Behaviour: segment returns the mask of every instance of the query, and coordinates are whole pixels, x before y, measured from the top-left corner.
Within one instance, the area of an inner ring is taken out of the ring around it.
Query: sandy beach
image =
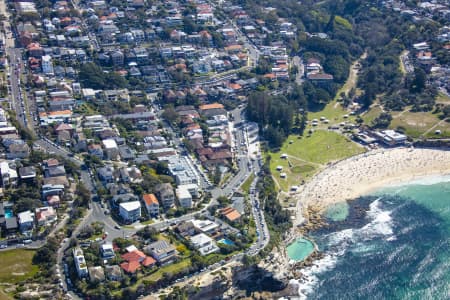
[[[381,149],[375,150],[341,161],[329,166],[316,176],[299,190],[296,213],[296,217],[294,221],[294,226],[300,224],[304,221],[303,214],[303,208],[312,205],[324,209],[329,205],[344,201],[348,199],[353,199],[366,194],[373,190],[386,185],[391,184],[410,181],[417,178],[432,175],[443,174],[441,175],[450,174],[450,151],[427,149],[396,148],[392,149]]]

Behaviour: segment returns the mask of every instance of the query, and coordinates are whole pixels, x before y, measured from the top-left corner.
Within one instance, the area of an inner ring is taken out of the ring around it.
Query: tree
[[[372,125],[373,128],[387,128],[392,120],[392,116],[389,113],[383,112],[378,117],[373,120]]]
[[[103,89],[124,88],[127,86],[127,82],[125,78],[114,72],[109,72],[107,73],[103,72],[102,68],[94,63],[89,62],[82,65],[80,69],[79,76],[80,81],[83,86],[95,89]]]
[[[221,167],[217,166],[215,168],[213,180],[214,184],[216,184],[216,185],[220,183],[222,176],[222,172],[221,174],[220,168]]]
[[[417,93],[418,93],[422,92],[425,87],[427,77],[425,71],[421,68],[416,68],[418,67],[414,68],[414,79],[410,88],[411,91]]]
[[[78,197],[77,199],[79,202],[80,206],[88,207],[89,203],[91,199],[91,194],[90,192],[81,181],[77,186],[77,191],[76,193]]]
[[[178,120],[178,115],[173,106],[169,106],[165,108],[163,114],[162,112],[162,117],[167,120],[167,121],[173,125],[177,124]]]

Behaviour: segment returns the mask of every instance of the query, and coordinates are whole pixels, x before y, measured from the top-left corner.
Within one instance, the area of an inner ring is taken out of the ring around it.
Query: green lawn
[[[436,103],[446,104],[450,104],[450,97],[442,93],[439,93],[436,99]]]
[[[392,113],[393,119],[391,122],[390,128],[395,129],[402,128],[408,136],[415,138],[419,137],[428,131],[428,130],[441,121],[437,114],[433,114],[430,112],[411,112],[407,111],[400,114],[398,113]],[[450,130],[450,123],[442,123],[442,127],[436,129],[440,129],[444,132]],[[434,133],[435,129],[431,132]]]
[[[247,179],[242,185],[241,188],[243,192],[244,190],[244,193],[248,194],[250,189],[250,186],[253,181],[255,177],[254,173],[251,173],[249,177]]]
[[[287,191],[294,185],[300,185],[303,180],[307,180],[326,164],[330,162],[346,158],[364,152],[364,148],[353,142],[345,136],[335,132],[323,130],[317,130],[309,136],[300,137],[295,135],[291,135],[282,146],[279,152],[269,153],[271,157],[270,168],[273,175],[282,190]],[[280,158],[282,154],[287,154],[289,158],[285,159]],[[286,178],[280,178],[280,173],[286,173]],[[277,171],[278,165],[284,169]]]
[[[280,149],[279,154],[285,153],[301,160],[312,163],[321,164],[325,164],[331,161],[342,159],[365,151],[364,149],[346,137],[338,133],[332,131],[316,130],[310,137],[306,136],[300,138],[294,135],[290,136]]]
[[[443,122],[439,125],[433,128],[433,130],[432,130],[425,135],[428,138],[450,138],[450,122],[444,121],[446,122]],[[441,134],[435,134],[436,130],[441,130]]]
[[[148,276],[142,278],[136,283],[139,284],[144,280],[147,281],[151,281],[155,282],[161,279],[164,273],[170,273],[175,274],[185,269],[191,265],[191,263],[190,259],[185,259],[175,263],[171,264],[160,268],[155,272]]]
[[[308,120],[311,121],[315,119],[320,120],[321,116],[329,120],[329,124],[325,124],[320,121],[319,124],[316,128],[326,128],[333,124],[338,124],[342,122],[348,122],[355,123],[355,116],[349,115],[349,111],[345,110],[342,106],[337,100],[333,100],[324,107],[324,109],[318,112],[308,112]],[[315,128],[310,125],[308,125],[308,128]],[[344,115],[348,115],[348,118],[344,118]]]
[[[381,107],[377,105],[370,108],[366,113],[361,116],[364,121],[365,124],[369,126],[371,125],[373,120],[377,118],[382,112],[382,111]]]
[[[0,283],[16,283],[29,278],[35,275],[38,271],[38,266],[32,264],[32,259],[36,251],[21,249],[14,249],[0,252],[0,261],[2,265],[0,269]]]

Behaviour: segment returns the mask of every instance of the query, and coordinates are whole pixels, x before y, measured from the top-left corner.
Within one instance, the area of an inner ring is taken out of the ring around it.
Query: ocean
[[[332,207],[326,215],[330,226],[311,233],[311,236],[325,256],[310,267],[301,271],[305,275],[299,282],[299,291],[302,299],[450,299],[450,176],[421,179],[401,185],[384,187],[370,195]]]

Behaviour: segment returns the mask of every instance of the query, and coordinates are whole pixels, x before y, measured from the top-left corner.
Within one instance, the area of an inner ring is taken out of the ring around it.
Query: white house
[[[179,184],[178,189],[184,189],[188,191],[191,195],[192,197],[197,198],[199,197],[199,188],[197,184],[191,183],[193,184],[188,184],[180,185]]]
[[[192,197],[188,190],[180,186],[180,187],[176,189],[176,194],[181,207],[187,208],[191,208],[192,206]]]
[[[115,255],[112,243],[108,243],[101,245],[101,255],[103,259],[110,259],[115,257]]]
[[[18,220],[20,231],[23,232],[28,231],[33,229],[34,225],[34,215],[32,211],[23,211],[25,212],[18,213]]]
[[[42,56],[42,70],[44,74],[49,75],[53,75],[54,73],[53,65],[51,56],[49,55],[46,55]]]
[[[141,205],[139,201],[133,201],[129,202],[119,203],[119,213],[122,218],[126,221],[133,222],[138,221],[141,216]]]
[[[79,278],[86,277],[88,274],[88,270],[83,251],[82,250],[82,249],[77,247],[73,249],[73,253],[74,261],[76,267],[77,273]]]
[[[0,173],[2,182],[1,182],[3,187],[7,187],[11,185],[15,185],[17,182],[18,175],[16,170],[10,167],[9,163],[6,161],[2,161],[4,162],[0,162]]]
[[[201,233],[191,237],[191,242],[194,247],[202,254],[200,255],[205,255],[219,251],[221,249],[215,244],[214,240],[205,234]]]
[[[105,151],[106,155],[108,159],[117,159],[119,152],[118,146],[115,140],[113,139],[106,139],[102,141]]]

